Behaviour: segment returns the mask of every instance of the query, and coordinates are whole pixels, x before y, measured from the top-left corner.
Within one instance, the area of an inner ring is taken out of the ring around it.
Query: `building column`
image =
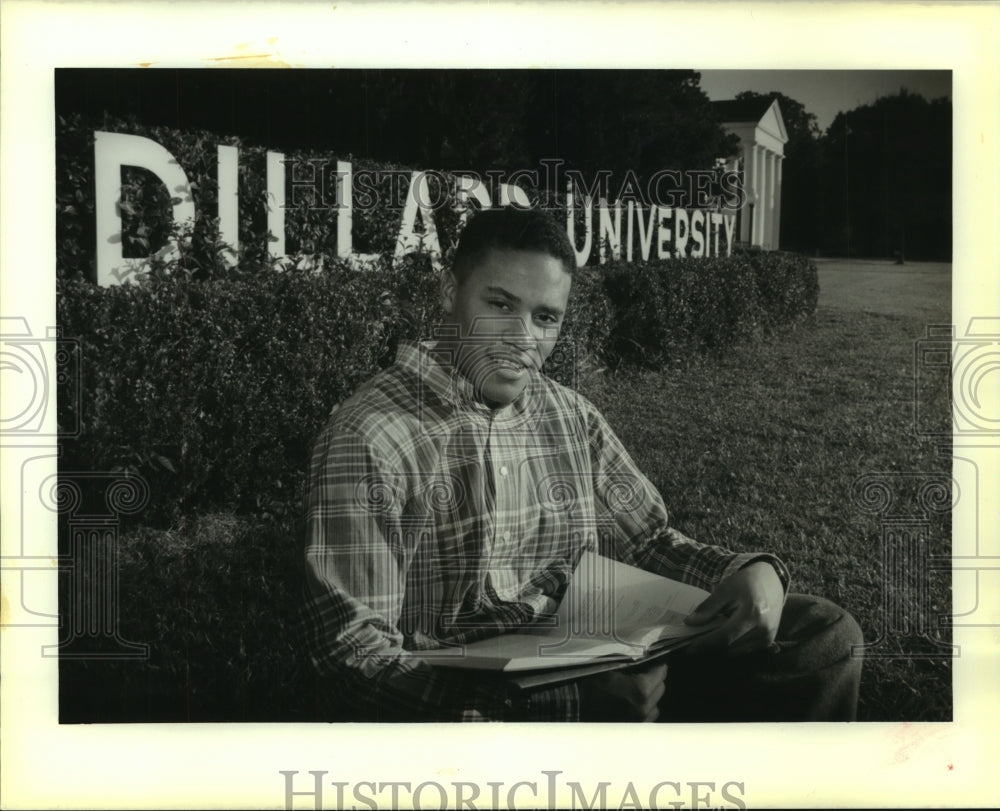
[[[766,171],[766,152],[762,146],[755,145],[755,181],[756,203],[754,213],[754,235],[752,240],[753,244],[763,247],[765,231],[764,227],[767,220],[766,209],[767,176]]]
[[[776,158],[776,181],[774,198],[773,245],[774,250],[780,249],[780,227],[781,205],[782,183],[782,169],[784,156],[779,154]]]
[[[741,211],[739,240],[744,243],[749,244],[751,240],[751,205],[754,200],[753,154],[754,146],[750,144],[743,144],[743,175],[744,189],[746,193],[746,201]]]
[[[775,241],[775,215],[776,197],[775,193],[777,156],[774,152],[768,151],[767,156],[768,160],[767,219],[765,225],[765,231],[764,248],[774,251],[777,247]]]

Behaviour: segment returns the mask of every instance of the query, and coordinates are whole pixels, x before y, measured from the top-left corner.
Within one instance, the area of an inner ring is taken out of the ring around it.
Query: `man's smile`
[[[494,367],[498,369],[500,373],[506,373],[512,376],[520,376],[521,374],[534,368],[534,364],[529,359],[522,355],[516,353],[501,351],[494,351],[487,353],[487,357]]]

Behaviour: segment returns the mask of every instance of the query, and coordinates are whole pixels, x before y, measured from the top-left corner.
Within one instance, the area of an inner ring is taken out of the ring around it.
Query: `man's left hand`
[[[765,561],[757,561],[741,569],[718,584],[713,591],[685,621],[691,625],[704,625],[721,616],[726,618],[719,627],[695,639],[687,650],[692,653],[716,652],[731,656],[736,656],[771,647],[778,629],[784,598],[784,588],[775,568]]]

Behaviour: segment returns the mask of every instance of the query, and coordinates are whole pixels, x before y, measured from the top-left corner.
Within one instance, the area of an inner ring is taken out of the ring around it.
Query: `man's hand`
[[[579,681],[582,721],[633,721],[648,722],[655,721],[659,713],[658,704],[665,691],[666,665],[660,664],[640,670],[612,671],[584,678]]]
[[[718,584],[713,591],[685,621],[691,625],[703,625],[720,616],[726,617],[721,626],[695,639],[688,648],[690,653],[715,652],[736,656],[767,648],[773,643],[778,629],[784,598],[784,589],[778,574],[770,564],[764,561],[757,561],[738,571]]]

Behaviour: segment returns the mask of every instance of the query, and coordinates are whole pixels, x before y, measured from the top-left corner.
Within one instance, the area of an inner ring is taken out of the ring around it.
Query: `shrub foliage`
[[[144,283],[102,288],[78,279],[59,279],[57,303],[61,335],[80,344],[81,387],[59,397],[59,424],[80,426],[79,435],[62,441],[65,470],[134,470],[148,479],[153,497],[143,520],[167,523],[193,511],[208,509],[274,514],[297,509],[311,442],[332,406],[393,359],[399,340],[426,337],[439,316],[438,280],[423,256],[361,270],[333,263],[320,273],[292,270],[206,281],[154,275]],[[614,264],[577,271],[568,322],[545,371],[569,386],[597,367],[682,365],[698,353],[717,352],[776,329],[815,309],[816,267],[800,257],[764,254],[705,260],[671,260],[643,265]]]

